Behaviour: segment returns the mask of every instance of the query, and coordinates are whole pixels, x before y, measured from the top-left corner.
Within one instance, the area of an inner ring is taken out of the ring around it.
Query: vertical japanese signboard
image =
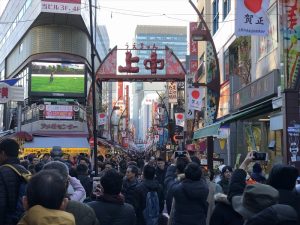
[[[235,34],[238,36],[250,36],[248,35],[264,36],[268,35],[269,27],[269,21],[267,12],[269,5],[270,0],[239,0],[235,2],[237,3],[236,9],[235,30]]]
[[[193,75],[197,72],[198,66],[198,43],[197,41],[193,41],[191,37],[192,36],[191,34],[196,31],[197,27],[197,22],[191,22],[190,25],[190,74],[194,74]]]
[[[177,83],[175,82],[169,82],[168,85],[168,95],[169,103],[177,103]]]
[[[41,3],[41,11],[44,12],[54,13],[71,14],[76,14],[80,15],[81,13],[81,0],[42,0]]]

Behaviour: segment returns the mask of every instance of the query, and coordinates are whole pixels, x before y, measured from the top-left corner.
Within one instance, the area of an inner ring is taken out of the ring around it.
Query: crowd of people
[[[0,225],[42,225],[46,224],[67,225],[210,225],[293,225],[300,224],[300,195],[297,191],[298,170],[292,166],[280,164],[274,165],[267,178],[264,176],[262,168],[259,162],[254,161],[253,152],[249,152],[239,168],[233,168],[227,165],[220,166],[217,172],[211,171],[201,164],[198,158],[189,154],[178,157],[173,156],[168,162],[161,158],[150,157],[146,159],[139,157],[131,157],[127,155],[113,155],[105,157],[98,157],[98,165],[99,173],[96,177],[89,158],[83,154],[76,157],[72,157],[63,154],[60,148],[53,148],[50,154],[46,154],[41,157],[30,155],[23,159],[19,160],[19,145],[14,139],[3,139],[0,143]]]

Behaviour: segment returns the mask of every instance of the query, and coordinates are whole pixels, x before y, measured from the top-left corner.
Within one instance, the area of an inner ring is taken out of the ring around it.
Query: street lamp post
[[[203,17],[198,9],[191,0],[189,0],[189,2],[192,6],[196,12],[199,18],[200,24],[195,32],[192,33],[192,40],[195,41],[206,41],[210,43],[211,45],[215,61],[215,72],[214,77],[211,81],[206,84],[206,87],[212,91],[216,94],[216,97],[215,102],[216,108],[214,116],[213,121],[215,121],[217,117],[219,101],[220,89],[220,78],[219,61],[217,53],[213,39],[211,35],[211,33]],[[213,169],[213,156],[214,146],[213,137],[208,135],[207,140],[207,161],[208,167],[209,169]]]
[[[93,123],[93,131],[94,147],[93,145],[94,166],[95,176],[99,175],[98,174],[97,157],[97,126],[96,107],[96,90],[95,84],[96,86],[95,77],[95,54],[94,50],[93,31],[93,27],[92,8],[92,0],[89,0],[90,28],[90,35],[91,55],[91,71],[92,85],[91,83],[92,89],[92,95],[93,109],[92,113]]]

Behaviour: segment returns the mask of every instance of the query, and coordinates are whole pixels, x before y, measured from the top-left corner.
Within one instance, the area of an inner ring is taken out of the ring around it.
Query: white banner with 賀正
[[[184,113],[175,113],[175,124],[178,126],[184,127],[185,121],[185,117]]]
[[[202,100],[204,96],[204,88],[202,87],[198,87],[200,88],[188,88],[188,109],[190,110],[194,109],[195,110],[201,111],[202,107]]]
[[[175,82],[169,82],[168,85],[168,102],[171,103],[177,103],[177,83]]]
[[[236,3],[236,7],[235,30],[235,35],[240,36],[264,36],[268,35],[269,25],[268,13],[267,12],[269,5],[270,0],[237,0]]]
[[[99,113],[98,116],[98,125],[100,125],[98,126],[105,125],[107,121],[107,117],[105,113]]]

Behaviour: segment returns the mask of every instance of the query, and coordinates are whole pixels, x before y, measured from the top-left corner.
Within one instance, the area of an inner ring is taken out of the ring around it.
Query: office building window
[[[214,0],[213,3],[213,34],[216,33],[217,29],[218,31],[219,23],[219,0]]]
[[[231,0],[223,0],[223,19],[227,18],[226,17],[229,13],[231,9]]]

